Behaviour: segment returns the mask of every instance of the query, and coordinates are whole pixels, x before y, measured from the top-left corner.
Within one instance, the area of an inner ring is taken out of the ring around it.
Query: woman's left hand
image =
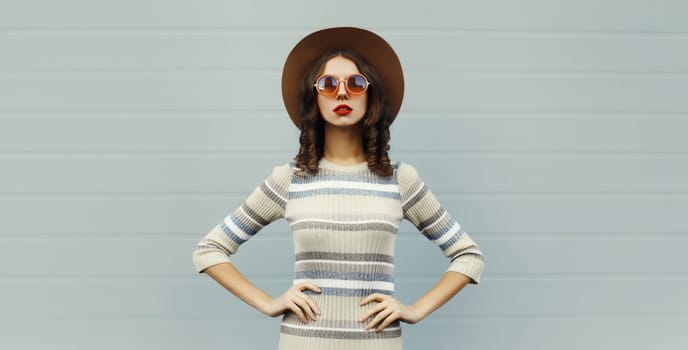
[[[363,299],[360,304],[362,306],[370,303],[374,301],[380,302],[363,315],[359,321],[364,322],[365,320],[375,316],[373,320],[366,325],[366,330],[376,328],[376,332],[380,332],[394,321],[399,320],[412,324],[422,320],[422,315],[412,306],[408,306],[403,304],[391,296],[379,293],[374,293]]]

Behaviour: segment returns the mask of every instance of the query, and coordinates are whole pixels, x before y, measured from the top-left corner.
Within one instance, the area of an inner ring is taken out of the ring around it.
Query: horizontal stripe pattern
[[[318,175],[317,182],[313,181],[313,177],[295,177],[291,180],[290,191],[298,190],[303,185],[308,185],[312,186],[315,183],[331,183],[335,182],[344,183],[353,183],[377,185],[388,185],[390,190],[394,190],[397,185],[396,179],[392,177],[384,178],[386,177],[372,176],[363,172],[345,173],[334,172],[325,166]],[[345,184],[342,186],[349,186]]]
[[[294,337],[368,340],[393,339],[401,336],[401,330],[398,323],[389,327],[382,334],[365,329],[365,324],[358,321],[363,309],[359,304],[361,299],[375,293],[386,295],[394,295],[393,244],[403,215],[401,208],[399,187],[395,177],[380,177],[371,173],[364,164],[350,167],[333,166],[324,160],[317,175],[293,178],[289,189],[287,210],[285,214],[295,239],[295,261],[294,284],[311,283],[320,287],[320,293],[305,289],[303,293],[322,303],[320,316],[317,321],[304,324],[291,311],[286,314],[281,327],[282,334]],[[290,343],[304,349],[311,344],[306,339],[302,342],[290,338]],[[365,348],[376,347],[371,343],[366,343]]]
[[[480,249],[463,228],[439,203],[429,188],[420,179],[415,169],[407,164],[401,164],[398,170],[397,177],[399,181],[400,194],[404,218],[413,223],[424,236],[435,243],[450,260],[448,271],[456,271],[469,277],[471,283],[475,284],[479,283],[480,276],[484,268],[484,263]]]
[[[397,227],[401,219],[401,212],[395,213],[400,215],[391,215],[387,213],[374,212],[366,211],[362,211],[356,214],[350,214],[342,211],[333,213],[327,212],[322,212],[306,214],[300,214],[291,212],[289,218],[291,223],[304,220],[326,220],[338,222],[358,222],[379,221],[388,222]]]
[[[314,259],[316,260],[303,260],[295,262],[295,272],[300,272],[312,270],[342,272],[363,273],[368,272],[372,269],[381,273],[392,275],[393,273],[393,264],[385,262],[357,261],[338,261],[320,260]]]
[[[320,295],[332,297],[354,297],[363,298],[376,293],[387,295],[393,295],[394,290],[386,289],[379,289],[367,287],[363,288],[351,288],[350,286],[342,287],[331,287],[319,286],[322,292],[318,293],[308,290],[303,290],[303,293],[307,295]]]
[[[324,252],[318,251],[296,253],[294,283],[308,282],[318,285],[321,289],[322,295],[353,296],[363,297],[373,293],[379,293],[390,295],[394,293],[393,257],[385,254],[361,254]]]
[[[322,260],[346,262],[376,262],[393,263],[393,256],[384,254],[362,253],[346,253],[336,252],[314,251],[309,251],[307,252],[302,252],[295,254],[295,259],[297,263],[301,261],[310,260]]]
[[[244,214],[259,226],[262,227],[267,225],[271,223],[262,217],[255,211],[249,207],[248,207],[245,202],[240,208]]]
[[[286,312],[281,325],[281,333],[288,337],[289,349],[306,349],[313,339],[348,339],[362,341],[367,349],[384,343],[395,348],[400,344],[401,329],[398,321],[379,333],[365,329],[365,324],[357,319],[376,304],[359,305],[361,299],[375,293],[394,295],[394,243],[401,220],[405,218],[412,222],[425,237],[437,244],[450,261],[448,270],[466,274],[476,284],[483,267],[482,253],[461,226],[436,200],[429,188],[420,180],[412,167],[401,163],[394,166],[394,177],[381,177],[370,172],[365,163],[349,166],[336,165],[322,159],[319,172],[314,175],[300,174],[293,164],[275,168],[271,176],[258,186],[242,205],[229,215],[199,243],[194,253],[194,261],[199,271],[205,267],[225,261],[236,252],[239,246],[254,236],[266,225],[279,218],[286,218],[293,234],[295,251],[293,284],[309,283],[318,285],[320,293],[304,288],[303,292],[323,307],[317,321],[304,323],[291,311]]]
[[[225,218],[200,240],[193,254],[193,261],[197,271],[201,272],[213,265],[224,262],[229,262],[231,255],[236,253],[240,245],[255,235],[266,225],[275,220],[284,216],[288,186],[291,179],[292,169],[287,165],[275,167],[269,177],[255,189],[244,202],[232,213]]]
[[[356,320],[331,320],[320,318],[316,321],[312,321],[306,324],[293,314],[287,314],[283,319],[281,325],[281,333],[286,334],[307,337],[341,339],[376,339],[395,338],[401,336],[401,325],[399,321],[395,321],[379,333],[374,330],[365,330],[366,323],[359,322]]]
[[[314,176],[296,177],[293,179],[289,189],[289,199],[299,199],[322,195],[368,196],[373,197],[380,197],[400,200],[398,186],[393,177],[386,178],[377,176],[371,176],[371,173],[361,172],[346,173],[334,172],[326,166],[321,166],[320,173]]]
[[[417,180],[412,187],[413,191],[407,199],[402,202],[402,208],[404,212],[408,211],[411,208],[423,198],[428,191],[428,189],[422,181]]]
[[[260,186],[260,190],[269,198],[276,203],[283,209],[284,209],[286,205],[286,201],[285,197],[276,192],[274,188],[275,188],[274,183],[271,187],[270,182],[271,181],[266,181]]]
[[[398,192],[392,192],[371,190],[363,188],[343,188],[325,187],[311,190],[296,192],[290,192],[289,199],[300,199],[320,195],[336,195],[359,196],[364,196],[381,197],[395,199],[399,199],[400,197]]]
[[[383,192],[398,193],[398,186],[394,183],[386,183],[382,184],[371,181],[369,182],[359,180],[355,181],[352,181],[346,178],[334,180],[323,180],[316,182],[312,182],[292,183],[289,190],[290,194],[293,194],[297,192],[305,192],[328,188],[366,190],[378,192]]]
[[[301,220],[290,224],[292,230],[306,230],[311,229],[347,232],[358,231],[383,231],[395,234],[399,227],[390,222],[376,221],[346,222],[339,222],[324,220],[319,220]]]
[[[263,182],[245,202],[233,213],[225,218],[221,224],[221,228],[229,238],[238,244],[242,244],[249,239],[270,222],[267,214],[264,209],[263,202],[267,200],[272,201],[279,209],[284,209],[286,205],[286,193],[281,193],[276,190],[280,190],[284,191],[285,189],[275,177],[271,176]]]
[[[339,280],[359,282],[362,284],[372,281],[393,282],[393,278],[391,274],[371,271],[337,271],[325,270],[318,268],[318,270],[304,270],[295,272],[295,279],[299,280],[303,279],[326,280]]]
[[[312,283],[318,286],[322,289],[330,289],[333,295],[364,296],[375,293],[381,293],[389,295],[392,295],[394,291],[394,283],[390,282],[373,280],[342,280],[326,278],[310,279],[294,279],[294,284],[305,283]],[[327,294],[324,290],[322,294]]]
[[[234,214],[225,218],[221,226],[223,230],[231,239],[240,244],[247,240],[257,232],[257,230],[250,227],[250,225],[247,225],[242,222],[239,214]]]

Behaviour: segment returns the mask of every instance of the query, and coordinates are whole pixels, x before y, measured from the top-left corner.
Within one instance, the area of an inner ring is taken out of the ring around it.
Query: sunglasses
[[[330,75],[322,75],[315,81],[314,86],[317,92],[322,95],[331,96],[337,94],[338,89],[341,82],[344,82],[345,88],[348,93],[352,95],[357,95],[365,93],[369,85],[371,84],[366,77],[360,74],[354,74],[342,79],[338,79],[337,77]]]

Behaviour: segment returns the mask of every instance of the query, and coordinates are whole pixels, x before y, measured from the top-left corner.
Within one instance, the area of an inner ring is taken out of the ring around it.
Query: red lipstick
[[[352,112],[352,108],[349,105],[345,104],[340,104],[333,109],[333,113],[334,112],[339,115],[347,115],[351,113]]]

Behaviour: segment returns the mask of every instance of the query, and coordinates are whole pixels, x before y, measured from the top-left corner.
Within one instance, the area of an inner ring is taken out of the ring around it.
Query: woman
[[[416,323],[442,305],[469,283],[477,284],[484,267],[481,251],[462,228],[441,206],[410,165],[391,162],[388,157],[389,127],[399,110],[403,94],[403,76],[400,63],[392,48],[376,34],[357,28],[341,27],[322,30],[308,35],[297,44],[288,57],[283,71],[282,90],[287,112],[301,131],[299,151],[293,163],[275,167],[272,173],[235,212],[228,216],[202,239],[194,252],[194,264],[199,272],[205,272],[240,299],[269,316],[283,315],[280,338],[280,349],[401,349],[401,322]],[[240,245],[269,223],[279,218],[286,218],[293,233],[295,249],[295,283],[278,298],[272,297],[245,279],[228,260]],[[402,219],[408,219],[428,238],[436,243],[451,262],[447,271],[437,284],[413,304],[405,305],[393,297],[393,261],[395,235]]]

